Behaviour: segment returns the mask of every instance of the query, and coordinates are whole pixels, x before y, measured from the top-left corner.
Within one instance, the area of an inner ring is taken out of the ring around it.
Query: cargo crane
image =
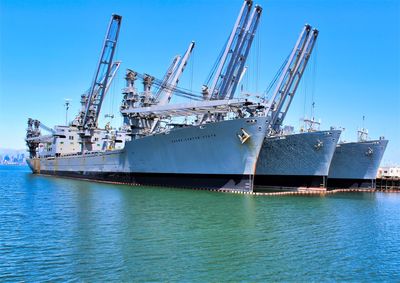
[[[227,43],[223,54],[219,60],[218,68],[214,75],[210,89],[207,84],[203,86],[203,95],[205,100],[210,99],[229,99],[233,97],[236,88],[241,75],[243,73],[244,67],[258,24],[262,11],[261,6],[256,6],[250,14],[253,1],[245,1],[237,19]]]
[[[244,70],[245,64],[250,51],[253,40],[255,36],[258,25],[261,17],[262,9],[260,6],[256,6],[253,11],[245,30],[245,34],[243,38],[236,56],[234,56],[235,60],[232,65],[227,73],[226,78],[223,85],[221,89],[220,98],[225,99],[232,99],[235,93],[236,89],[241,77]]]
[[[169,82],[171,78],[176,71],[179,63],[181,59],[181,55],[176,55],[173,59],[167,71],[162,80],[162,83],[160,87],[155,96],[155,99],[158,100],[161,94],[168,85]]]
[[[38,120],[36,119],[29,118],[28,121],[28,126],[27,130],[26,139],[25,140],[29,150],[29,153],[31,158],[36,157],[36,148],[37,150],[39,144],[43,142],[51,142],[52,138],[57,135],[56,131],[53,129],[45,125]],[[40,128],[41,128],[50,133],[50,135],[41,135],[41,133]]]
[[[28,126],[25,140],[28,147],[30,158],[36,157],[36,151],[37,147],[39,144],[38,137],[40,137],[40,134],[39,125],[36,121],[29,117],[28,122]]]
[[[158,105],[164,105],[168,104],[177,88],[180,78],[183,73],[195,46],[195,44],[192,40],[183,57],[179,55],[174,57],[162,80],[159,80],[147,74],[141,74],[128,69],[126,76],[126,87],[123,91],[124,96],[121,108],[121,112],[124,117],[124,128],[128,127],[127,131],[134,135],[151,134],[159,125],[160,119],[157,117],[145,117],[147,116],[133,118],[128,115],[124,114],[124,110],[131,108],[146,107]],[[135,82],[137,78],[142,79],[144,86],[144,91],[140,94],[135,87]],[[160,89],[153,95],[151,91],[153,84]],[[192,95],[189,93],[182,93],[183,96]]]
[[[269,117],[270,116],[271,134],[279,132],[280,128],[287,113],[310,57],[319,33],[317,29],[312,29],[310,25],[305,25],[293,49],[277,83],[275,90],[270,101],[267,102],[266,109]]]
[[[91,139],[93,132],[98,126],[98,119],[102,104],[109,85],[107,81],[111,81],[115,73],[119,66],[119,63],[113,63],[113,59],[118,39],[122,17],[113,13],[108,27],[102,49],[99,61],[92,84],[87,95],[81,99],[85,101],[84,113],[78,115],[77,123],[74,123],[80,131],[80,135],[82,139],[82,151],[87,150],[91,150]]]
[[[242,43],[246,33],[246,28],[248,24],[253,2],[252,0],[245,0],[238,15],[221,57],[219,59],[215,73],[211,75],[210,80],[203,85],[203,94],[204,100],[219,99],[221,95],[226,96],[223,92],[226,89],[227,83],[232,80],[228,76],[237,64],[238,56],[241,51]],[[210,86],[207,84],[212,80],[212,82]]]
[[[183,73],[190,57],[195,46],[195,42],[192,41],[189,46],[183,57],[180,61],[178,66],[172,70],[171,74],[163,85],[160,89],[161,91],[156,99],[157,105],[165,105],[169,103],[176,88],[179,82],[180,77]],[[150,130],[151,134],[159,125],[159,120],[157,117],[154,121]]]
[[[246,70],[245,65],[259,22],[262,12],[261,6],[256,5],[251,13],[253,2],[252,0],[245,0],[233,28],[223,53],[217,64],[216,72],[212,71],[209,80],[203,87],[202,92],[204,100],[231,100],[234,96],[238,84],[242,78]],[[200,116],[197,122],[201,123],[205,121],[209,121],[210,117],[208,114]],[[222,119],[220,118],[224,115],[218,114],[211,118]],[[210,89],[207,85],[213,76],[212,83]]]
[[[121,110],[131,107],[145,107],[158,104],[163,105],[168,103],[177,87],[180,78],[183,73],[195,45],[195,43],[191,42],[184,56],[182,57],[178,55],[174,57],[162,80],[160,80],[147,74],[142,74],[129,69],[127,69],[125,80],[126,80],[126,86],[123,90],[124,97],[122,101]],[[144,88],[142,93],[139,93],[135,86],[135,82],[138,78],[142,80]],[[151,91],[151,89],[154,84],[158,89],[154,95]]]
[[[162,88],[162,90],[158,98],[157,99],[157,104],[160,105],[164,105],[168,103],[171,99],[174,91],[179,82],[180,77],[183,73],[190,57],[195,46],[195,42],[192,41],[180,62],[178,67],[173,69],[173,71],[171,75],[167,81],[165,85],[169,87]]]
[[[87,107],[88,107],[88,96],[90,92],[90,88],[87,92],[81,95],[81,102],[80,100],[81,105],[81,109],[79,113],[76,117],[72,122],[71,125],[75,127],[78,127],[81,131],[83,128],[83,123]],[[115,61],[117,62],[114,62],[111,68],[111,70],[108,76],[107,85],[105,88],[104,95],[108,92],[110,86],[119,68],[121,63],[120,61]],[[101,81],[103,84],[106,78],[102,78]],[[97,89],[94,93],[98,93],[99,89]]]

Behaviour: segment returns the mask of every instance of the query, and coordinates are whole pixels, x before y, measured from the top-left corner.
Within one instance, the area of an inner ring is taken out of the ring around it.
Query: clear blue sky
[[[190,64],[182,78],[181,85],[199,91],[229,33],[242,4],[241,0],[214,1],[210,0],[178,0],[107,1],[103,0],[73,1],[30,1],[0,0],[0,147],[11,148],[24,148],[24,139],[27,117],[35,117],[49,125],[64,123],[63,98],[72,98],[70,118],[78,112],[80,94],[89,87],[98,58],[107,24],[112,13],[123,15],[117,58],[123,61],[119,75],[105,102],[103,114],[110,112],[118,113],[118,106],[121,99],[120,90],[124,85],[124,70],[128,68],[162,77],[172,57],[179,53],[183,53],[191,40],[196,40],[196,48]],[[309,115],[312,96],[316,104],[315,115],[323,121],[323,127],[340,126],[346,128],[344,135],[345,140],[355,140],[357,128],[362,126],[362,115],[366,116],[365,125],[374,139],[382,135],[390,139],[384,162],[400,163],[400,1],[392,0],[358,1],[316,1],[262,0],[254,2],[261,4],[264,10],[258,34],[248,60],[249,70],[244,80],[244,87],[254,92],[263,92],[294,44],[303,25],[307,22],[320,30],[318,44],[287,118],[287,123],[297,127],[302,116]],[[121,119],[114,119],[113,123],[118,124]]]

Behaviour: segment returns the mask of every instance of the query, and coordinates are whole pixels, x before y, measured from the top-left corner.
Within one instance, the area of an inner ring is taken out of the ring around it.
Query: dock
[[[393,178],[377,178],[376,181],[376,190],[383,191],[400,191],[400,178],[396,177],[391,177]]]

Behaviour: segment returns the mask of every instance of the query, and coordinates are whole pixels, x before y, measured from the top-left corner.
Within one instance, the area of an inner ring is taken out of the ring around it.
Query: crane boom
[[[157,105],[164,105],[168,104],[171,99],[175,89],[179,81],[180,76],[182,75],[185,68],[195,45],[196,44],[192,41],[189,46],[182,59],[180,56],[176,56],[173,61],[164,77],[159,93],[156,98],[157,100]],[[154,131],[159,124],[160,119],[156,118],[153,122],[149,132],[151,133]]]
[[[195,45],[195,42],[192,41],[180,62],[178,67],[175,71],[175,73],[168,82],[168,88],[164,89],[164,90],[160,95],[158,99],[158,105],[163,105],[167,104],[170,100],[173,94],[174,90],[178,83],[181,75],[182,75]]]
[[[281,114],[278,121],[280,122],[276,124],[276,127],[280,127],[285,118],[290,106],[301,79],[303,75],[308,62],[315,44],[319,31],[315,29],[314,29],[312,33],[309,37],[309,42],[308,42],[306,51],[304,53],[303,57],[301,61],[298,69],[294,76],[295,76],[293,80],[291,91],[288,93],[289,97],[285,104],[282,105],[281,109],[284,109],[283,111],[281,110]]]
[[[77,128],[82,128],[83,126],[83,119],[85,115],[86,111],[88,107],[88,95],[90,91],[90,88],[86,93],[81,96],[81,109],[79,113],[72,122],[72,126],[79,127]],[[115,61],[111,67],[110,73],[108,74],[107,85],[105,88],[105,92],[103,93],[107,93],[112,82],[119,68],[121,63],[120,61]],[[103,85],[105,80],[104,76],[102,79],[101,77],[101,84]],[[99,89],[100,88],[96,88],[94,93],[98,93]]]
[[[289,80],[291,72],[295,67],[297,61],[300,56],[305,43],[309,33],[311,29],[311,26],[305,25],[294,47],[284,68],[279,79],[269,104],[270,107],[274,103],[276,103],[277,98],[278,94],[282,96],[284,89],[287,84],[288,79]]]
[[[104,94],[105,93],[107,93],[116,74],[121,64],[120,60],[115,62],[114,61],[111,67],[110,72],[107,77],[108,77],[106,86]],[[104,79],[103,80],[104,82]]]
[[[181,59],[181,55],[177,55],[173,58],[172,62],[167,70],[167,71],[163,78],[161,86],[155,96],[156,100],[157,100],[164,90],[164,89],[168,84],[173,74],[175,73],[179,63]]]
[[[243,53],[240,53],[236,60],[236,63],[230,74],[227,76],[229,80],[228,84],[221,94],[223,99],[227,98],[232,99],[233,97],[240,79],[240,76],[244,68],[253,40],[254,39],[259,22],[262,13],[262,9],[260,6],[256,6],[254,9],[251,17],[246,28],[245,36],[241,45],[242,45],[240,49]]]
[[[117,43],[122,17],[118,15],[113,14],[108,27],[101,54],[94,78],[88,94],[85,112],[81,126],[82,126],[84,130],[90,130],[97,127],[98,119],[102,104],[106,91],[109,78],[113,63],[113,58]]]
[[[234,45],[234,49],[232,50],[232,54],[225,70],[222,78],[217,86],[217,90],[214,94],[213,99],[217,99],[217,98],[225,95],[227,87],[231,81],[232,73],[237,66],[244,44],[244,41],[246,41],[246,34],[247,36],[249,26],[253,19],[253,13],[249,19],[250,12],[248,12],[244,21],[242,22],[242,26],[238,27],[239,31],[238,35],[237,40]]]
[[[286,115],[290,105],[298,86],[306,67],[308,61],[313,49],[318,33],[319,32],[315,29],[311,31],[311,25],[305,25],[292,51],[280,77],[271,99],[266,108],[269,112],[268,114],[271,118],[271,126],[274,131],[278,131]]]
[[[243,37],[244,29],[248,21],[250,12],[253,4],[253,0],[245,0],[242,6],[229,38],[224,51],[220,60],[215,74],[210,88],[206,92],[204,98],[207,100],[216,97],[220,92],[219,87],[224,80],[226,80],[226,70],[225,69],[232,65],[232,62],[235,61],[234,55],[235,51],[237,53],[238,46],[241,42],[241,38]],[[230,58],[227,64],[228,57]]]
[[[39,127],[43,129],[52,134],[56,134],[56,131],[53,129],[47,126],[40,122],[41,121],[36,120],[38,124]]]

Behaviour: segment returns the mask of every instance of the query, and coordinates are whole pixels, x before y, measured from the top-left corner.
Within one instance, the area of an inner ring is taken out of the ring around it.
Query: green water
[[[134,187],[103,184],[31,175],[26,167],[4,167],[0,168],[0,281],[85,281],[89,282],[108,281],[141,281],[201,282],[242,281],[258,282],[273,281],[355,281],[359,282],[400,281],[400,193],[349,193],[330,195],[325,197],[297,196],[249,196],[200,191]]]

